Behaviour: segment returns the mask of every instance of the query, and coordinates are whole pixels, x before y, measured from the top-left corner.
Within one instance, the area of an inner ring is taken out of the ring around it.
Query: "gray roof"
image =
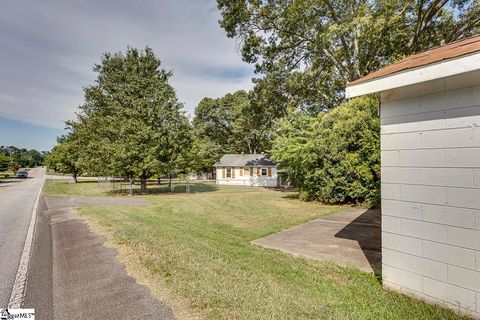
[[[269,154],[225,154],[220,160],[216,162],[215,166],[247,167],[250,166],[275,166],[275,164],[271,159],[270,161],[271,155]]]

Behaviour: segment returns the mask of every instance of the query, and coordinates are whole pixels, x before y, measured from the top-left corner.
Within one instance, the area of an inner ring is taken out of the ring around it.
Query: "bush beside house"
[[[317,200],[327,203],[354,203],[368,205],[378,205],[380,198],[380,125],[377,112],[378,100],[373,97],[364,97],[353,99],[328,112],[324,112],[317,116],[301,115],[295,115],[283,120],[278,123],[278,129],[272,150],[273,158],[280,167],[289,172],[293,185],[299,189],[303,198],[307,200]]]

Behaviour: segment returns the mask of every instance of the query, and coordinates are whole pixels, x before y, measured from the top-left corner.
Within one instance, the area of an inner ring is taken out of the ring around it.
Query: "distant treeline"
[[[43,165],[45,156],[49,153],[45,151],[38,151],[34,149],[29,150],[24,148],[19,148],[15,146],[0,146],[0,171],[6,171],[6,170],[18,167],[34,167]]]

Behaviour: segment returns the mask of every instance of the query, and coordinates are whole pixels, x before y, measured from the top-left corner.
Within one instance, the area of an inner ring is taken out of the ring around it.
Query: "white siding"
[[[222,173],[222,167],[217,167],[216,172],[216,185],[229,185],[244,186],[249,187],[249,186],[272,187],[277,187],[277,167],[271,167],[272,172],[272,176],[257,176],[256,168],[254,168],[253,176],[250,176],[249,172],[247,167],[244,168],[243,176],[240,175],[240,167],[235,167],[231,169],[235,171],[234,178],[223,178]]]
[[[434,81],[431,88],[442,88],[442,91],[416,96],[387,92],[382,93],[381,117],[382,193],[382,226],[383,278],[386,286],[435,302],[441,303],[480,318],[480,101],[480,87],[475,86],[448,91],[448,81],[441,85]]]

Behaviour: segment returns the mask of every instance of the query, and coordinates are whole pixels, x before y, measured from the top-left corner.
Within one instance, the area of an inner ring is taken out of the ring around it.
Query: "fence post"
[[[130,178],[130,194],[128,195],[132,196],[133,194],[133,180],[134,179]]]

